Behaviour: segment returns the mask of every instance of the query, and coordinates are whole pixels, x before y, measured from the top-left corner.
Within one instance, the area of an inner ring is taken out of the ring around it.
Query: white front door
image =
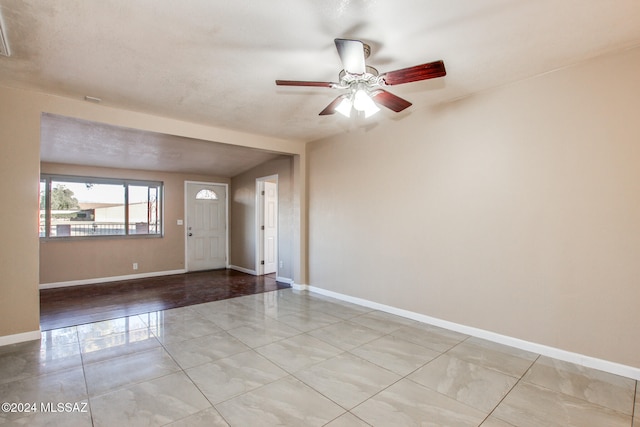
[[[264,274],[275,273],[277,268],[277,247],[278,225],[278,208],[277,185],[275,182],[264,181],[264,244]]]
[[[187,182],[186,189],[186,232],[187,246],[186,267],[187,271],[194,271],[225,268],[227,259],[226,200],[226,186],[214,184]]]

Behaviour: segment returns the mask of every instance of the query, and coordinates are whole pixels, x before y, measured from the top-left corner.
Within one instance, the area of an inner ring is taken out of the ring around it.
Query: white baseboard
[[[86,279],[42,284],[38,285],[40,289],[47,289],[63,287],[84,285],[111,282],[134,279],[155,277],[180,274],[185,274],[187,270],[181,269],[180,270],[162,271],[119,276],[113,276],[109,277]]]
[[[229,267],[227,268],[234,270],[248,274],[252,275],[257,276],[257,272],[254,270],[248,269],[246,268],[233,265],[229,265]]]
[[[300,291],[306,291],[310,290],[310,289],[309,285],[303,284],[299,284],[292,282],[291,285],[292,289]],[[322,292],[318,292],[316,293],[320,293]]]
[[[294,280],[289,278],[277,276],[276,279],[277,282],[284,283],[289,285],[293,287],[294,283]]]
[[[630,378],[640,381],[640,368],[629,366],[544,345],[527,341],[481,329],[463,325],[394,307],[312,286],[299,285],[293,289],[306,290],[341,300],[425,323],[468,335],[539,354],[560,360]]]
[[[10,345],[13,344],[30,341],[37,340],[41,339],[41,331],[39,330],[32,331],[16,334],[4,336],[0,336],[0,346]]]

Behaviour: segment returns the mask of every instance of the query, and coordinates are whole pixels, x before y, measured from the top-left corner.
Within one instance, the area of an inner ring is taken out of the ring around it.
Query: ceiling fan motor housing
[[[364,83],[370,85],[381,84],[378,78],[379,74],[378,70],[370,66],[366,66],[366,72],[363,74],[353,74],[349,73],[345,70],[342,70],[339,74],[340,88],[348,88],[355,83]]]

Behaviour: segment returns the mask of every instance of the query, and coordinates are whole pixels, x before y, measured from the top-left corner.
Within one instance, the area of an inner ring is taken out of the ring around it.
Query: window
[[[208,189],[201,189],[196,195],[196,200],[217,200],[218,198],[217,194],[213,191]]]
[[[162,196],[163,182],[68,176],[52,175],[41,175],[40,186],[40,209],[39,236],[45,238],[123,236],[162,236]]]

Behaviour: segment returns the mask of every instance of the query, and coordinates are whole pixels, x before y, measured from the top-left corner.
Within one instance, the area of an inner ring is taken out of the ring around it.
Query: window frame
[[[38,229],[44,224],[45,231],[44,236],[40,236],[40,231],[38,231],[39,239],[46,241],[59,241],[105,239],[129,239],[152,238],[163,238],[165,230],[164,211],[164,181],[100,177],[76,175],[69,175],[41,173],[39,183],[40,186],[45,180],[44,207],[40,206],[39,213]],[[52,213],[51,206],[51,200],[53,187],[52,182],[60,182],[64,182],[85,184],[89,183],[91,184],[122,185],[124,188],[123,200],[122,200],[124,212],[124,234],[89,235],[79,236],[51,236]],[[129,214],[130,207],[129,202],[129,186],[137,186],[158,187],[158,192],[157,211],[159,232],[155,233],[146,233],[134,234],[130,233]],[[40,220],[40,214],[43,210],[45,214],[44,222]],[[39,195],[39,204],[42,197],[42,188],[40,188]]]

